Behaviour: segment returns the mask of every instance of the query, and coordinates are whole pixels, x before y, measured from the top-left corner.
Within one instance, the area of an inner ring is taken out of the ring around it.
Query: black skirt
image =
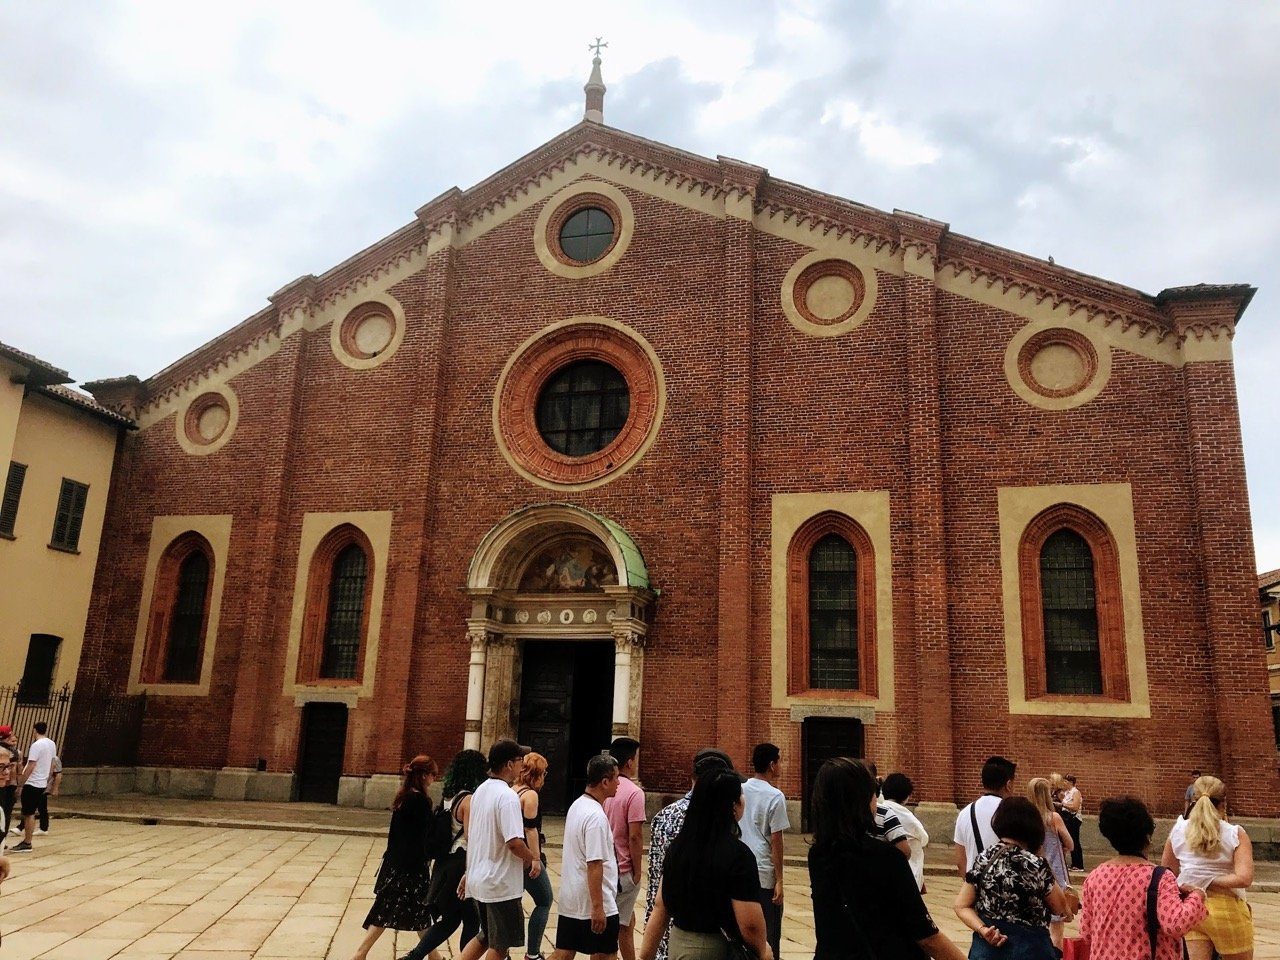
[[[379,871],[375,885],[375,900],[363,924],[364,928],[375,926],[398,930],[424,930],[432,924],[428,905],[428,894],[430,883],[430,870],[426,867],[406,869],[394,866],[384,861]]]

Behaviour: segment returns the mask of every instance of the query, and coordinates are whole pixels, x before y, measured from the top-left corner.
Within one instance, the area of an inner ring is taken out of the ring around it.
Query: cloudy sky
[[[131,373],[146,377],[264,305],[266,296],[299,274],[320,272],[412,219],[413,209],[452,185],[467,187],[579,120],[592,36],[606,37],[607,123],[705,155],[726,154],[768,167],[774,175],[886,209],[904,208],[949,222],[954,230],[1146,290],[1205,281],[1253,283],[1260,288],[1235,341],[1259,566],[1280,568],[1280,450],[1276,396],[1279,365],[1280,107],[1280,5],[1261,3],[840,2],[582,4],[165,2],[13,2],[0,7],[0,338],[68,369],[80,380]]]

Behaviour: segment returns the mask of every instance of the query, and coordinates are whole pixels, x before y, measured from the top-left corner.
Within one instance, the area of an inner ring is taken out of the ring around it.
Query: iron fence
[[[65,738],[73,697],[72,688],[68,683],[60,689],[23,690],[21,682],[12,686],[0,687],[0,724],[7,724],[13,728],[14,738],[24,753],[35,737],[34,724],[43,720],[47,725],[47,734],[59,747],[60,752],[65,756]]]
[[[69,743],[62,751],[64,766],[134,766],[137,761],[137,753],[146,706],[145,694],[129,695],[90,687],[76,692],[68,723]]]

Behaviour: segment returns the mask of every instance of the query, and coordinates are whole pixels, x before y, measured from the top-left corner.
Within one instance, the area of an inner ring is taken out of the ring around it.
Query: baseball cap
[[[735,770],[733,763],[728,754],[718,748],[708,747],[700,750],[694,755],[693,770],[694,779],[698,779],[707,774],[719,770],[727,770],[737,775],[739,779],[745,782],[745,778]]]
[[[8,725],[0,726],[0,737],[6,737],[12,734],[12,727]]]

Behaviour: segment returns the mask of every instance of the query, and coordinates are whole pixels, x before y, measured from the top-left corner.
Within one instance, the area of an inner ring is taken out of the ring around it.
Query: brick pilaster
[[[899,685],[898,712],[912,709],[916,738],[917,792],[920,800],[949,801],[958,798],[953,769],[954,744],[943,484],[936,272],[940,247],[948,225],[901,211],[894,211],[904,249],[903,330],[907,345],[907,389],[909,470],[908,481],[909,554],[911,615],[907,623],[898,625],[897,633],[910,639],[900,646],[895,640],[895,663],[915,669],[914,696]]]
[[[1234,813],[1274,816],[1280,803],[1280,784],[1270,711],[1265,651],[1260,639],[1254,551],[1234,371],[1227,344],[1238,319],[1252,297],[1252,287],[1182,287],[1161,293],[1158,300],[1182,337],[1188,362],[1182,372],[1188,435],[1188,451],[1196,500],[1203,593],[1202,602],[1212,681],[1212,705],[1204,705],[1216,713],[1222,779],[1227,783]]]
[[[726,218],[723,222],[724,286],[722,304],[724,325],[722,366],[720,513],[719,528],[716,743],[740,765],[748,761],[752,719],[765,713],[750,709],[752,663],[768,670],[767,638],[755,637],[764,646],[752,642],[751,537],[752,342],[754,318],[754,197],[767,171],[723,157],[719,160],[724,181]]]

